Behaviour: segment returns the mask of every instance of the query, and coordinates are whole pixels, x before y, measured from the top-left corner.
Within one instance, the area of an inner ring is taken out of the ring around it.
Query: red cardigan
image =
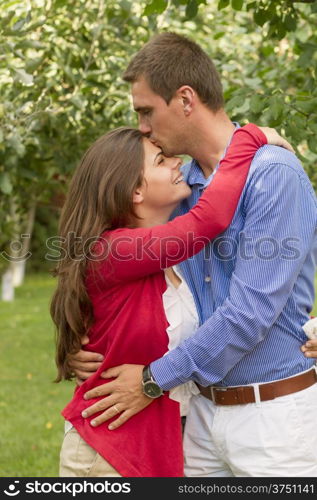
[[[168,340],[166,329],[168,325],[163,307],[162,295],[167,288],[163,269],[185,260],[202,249],[207,242],[225,230],[231,222],[248,173],[250,164],[257,148],[266,143],[266,137],[255,125],[249,124],[235,132],[230,146],[212,182],[190,212],[167,223],[149,228],[119,229],[103,233],[95,248],[95,254],[107,256],[90,266],[87,275],[87,286],[94,310],[94,324],[89,333],[90,342],[85,348],[90,351],[99,352],[105,356],[101,368],[82,385],[76,388],[73,398],[63,411],[63,416],[73,424],[83,439],[110,463],[124,477],[183,477],[182,437],[179,405],[166,394],[159,398],[116,430],[108,430],[109,421],[95,428],[89,424],[92,417],[85,419],[80,416],[83,410],[101,398],[85,401],[82,396],[88,390],[107,381],[100,378],[100,373],[108,368],[126,363],[147,364],[163,355],[167,350]]]

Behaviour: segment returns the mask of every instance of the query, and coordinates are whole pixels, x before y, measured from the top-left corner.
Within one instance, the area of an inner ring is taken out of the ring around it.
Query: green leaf
[[[9,14],[1,19],[0,20],[0,26],[4,28],[8,26],[11,20],[14,16],[15,15],[15,11],[11,11]]]
[[[290,14],[289,14],[285,16],[284,23],[288,31],[295,31],[297,26],[297,19],[294,15]]]
[[[268,11],[267,11],[263,9],[260,9],[255,12],[254,13],[254,20],[256,24],[262,27],[268,20],[270,17]]]
[[[285,36],[287,32],[286,28],[285,27],[281,22],[277,27],[277,38],[280,40],[282,40]]]
[[[285,131],[286,135],[297,139],[295,140],[298,141],[298,131],[294,121],[292,120],[288,120],[290,121],[286,121],[285,126]]]
[[[8,173],[0,173],[0,190],[1,190],[3,194],[10,194],[12,191],[13,187],[11,183],[10,178]]]
[[[121,0],[120,5],[123,11],[127,12],[128,14],[131,10],[131,6],[132,8],[131,2],[130,2],[127,0]]]
[[[317,136],[317,123],[312,121],[310,121],[308,125],[310,130],[316,134]],[[315,139],[316,141],[316,136]],[[316,143],[317,145],[317,140]]]
[[[29,12],[28,15],[26,17],[19,20],[13,25],[12,30],[15,31],[20,31],[23,26],[31,20],[31,17]]]
[[[83,111],[85,108],[86,104],[84,100],[83,99],[80,94],[75,94],[77,95],[73,95],[70,99],[70,103],[71,101],[77,109]]]
[[[309,148],[312,152],[317,153],[317,144],[316,137],[315,135],[313,136],[309,136],[307,140],[308,146]]]
[[[248,11],[252,10],[252,9],[256,8],[257,4],[257,2],[255,1],[252,2],[247,4],[246,9]]]
[[[34,181],[37,181],[37,174],[33,171],[27,169],[23,167],[20,167],[19,170],[19,175],[24,178],[27,179]]]
[[[221,10],[225,8],[230,4],[230,0],[219,0],[218,5],[218,10]]]
[[[300,100],[296,100],[295,103],[296,108],[297,108],[304,112],[305,113],[313,113],[317,108],[317,98],[312,98],[314,99]]]
[[[19,81],[28,86],[33,84],[33,76],[25,71],[24,69],[16,69],[14,70],[15,74],[15,78],[18,82]]]
[[[216,40],[221,38],[227,33],[223,31],[216,33],[213,38]]]
[[[160,14],[164,12],[167,7],[167,0],[152,0],[152,2],[146,6],[142,14],[148,16],[155,13],[157,14]]]
[[[315,1],[311,6],[311,12],[313,13],[317,13],[317,1]]]
[[[189,0],[189,1],[186,8],[186,17],[189,19],[193,18],[197,15],[198,11],[198,5],[196,0]]]
[[[24,31],[25,32],[30,32],[35,30],[39,27],[43,26],[47,22],[46,18],[43,18],[43,19],[32,24],[27,27]]]
[[[42,57],[37,57],[35,58],[29,59],[26,61],[25,68],[28,74],[29,73],[33,73],[38,67],[42,62],[44,58]]]
[[[54,7],[58,8],[67,5],[69,0],[55,0],[54,5]]]
[[[273,96],[270,100],[270,108],[274,120],[278,120],[281,116],[283,114],[284,106],[284,99],[278,96]]]
[[[274,46],[270,45],[266,45],[265,47],[264,44],[261,48],[261,53],[262,51],[263,55],[267,57],[268,56],[272,54],[274,54]]]
[[[242,10],[243,4],[243,0],[231,0],[231,4],[233,9],[238,11]]]
[[[255,94],[251,97],[250,104],[250,111],[254,113],[258,113],[263,110],[266,105],[266,99],[263,95]]]
[[[243,105],[245,101],[245,96],[243,95],[237,95],[228,101],[228,102],[226,106],[226,110],[228,111],[232,111],[234,109],[239,107]]]

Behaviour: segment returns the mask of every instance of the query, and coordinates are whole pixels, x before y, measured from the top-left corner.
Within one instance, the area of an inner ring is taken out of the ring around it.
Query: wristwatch
[[[149,364],[143,368],[143,373],[142,377],[143,377],[142,383],[143,389],[143,393],[147,396],[153,399],[160,397],[163,393],[164,392],[161,388],[156,382],[151,372]]]

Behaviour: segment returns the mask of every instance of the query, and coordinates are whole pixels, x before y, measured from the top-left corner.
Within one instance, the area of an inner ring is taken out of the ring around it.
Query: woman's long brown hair
[[[70,380],[73,376],[68,364],[68,354],[77,352],[81,347],[81,338],[88,333],[93,321],[93,309],[85,285],[87,262],[85,243],[97,239],[104,231],[126,226],[131,223],[132,216],[136,217],[133,205],[133,191],[142,184],[144,153],[141,133],[135,129],[123,127],[112,131],[99,138],[85,153],[72,178],[66,200],[61,215],[59,226],[60,245],[63,254],[54,272],[58,279],[57,288],[53,296],[50,309],[51,315],[56,327],[56,363],[58,371],[56,382],[66,379]]]

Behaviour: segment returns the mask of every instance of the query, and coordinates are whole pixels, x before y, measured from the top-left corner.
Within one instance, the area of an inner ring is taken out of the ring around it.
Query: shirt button
[[[208,283],[211,282],[211,277],[210,276],[206,276],[204,280],[206,280],[204,281]]]

